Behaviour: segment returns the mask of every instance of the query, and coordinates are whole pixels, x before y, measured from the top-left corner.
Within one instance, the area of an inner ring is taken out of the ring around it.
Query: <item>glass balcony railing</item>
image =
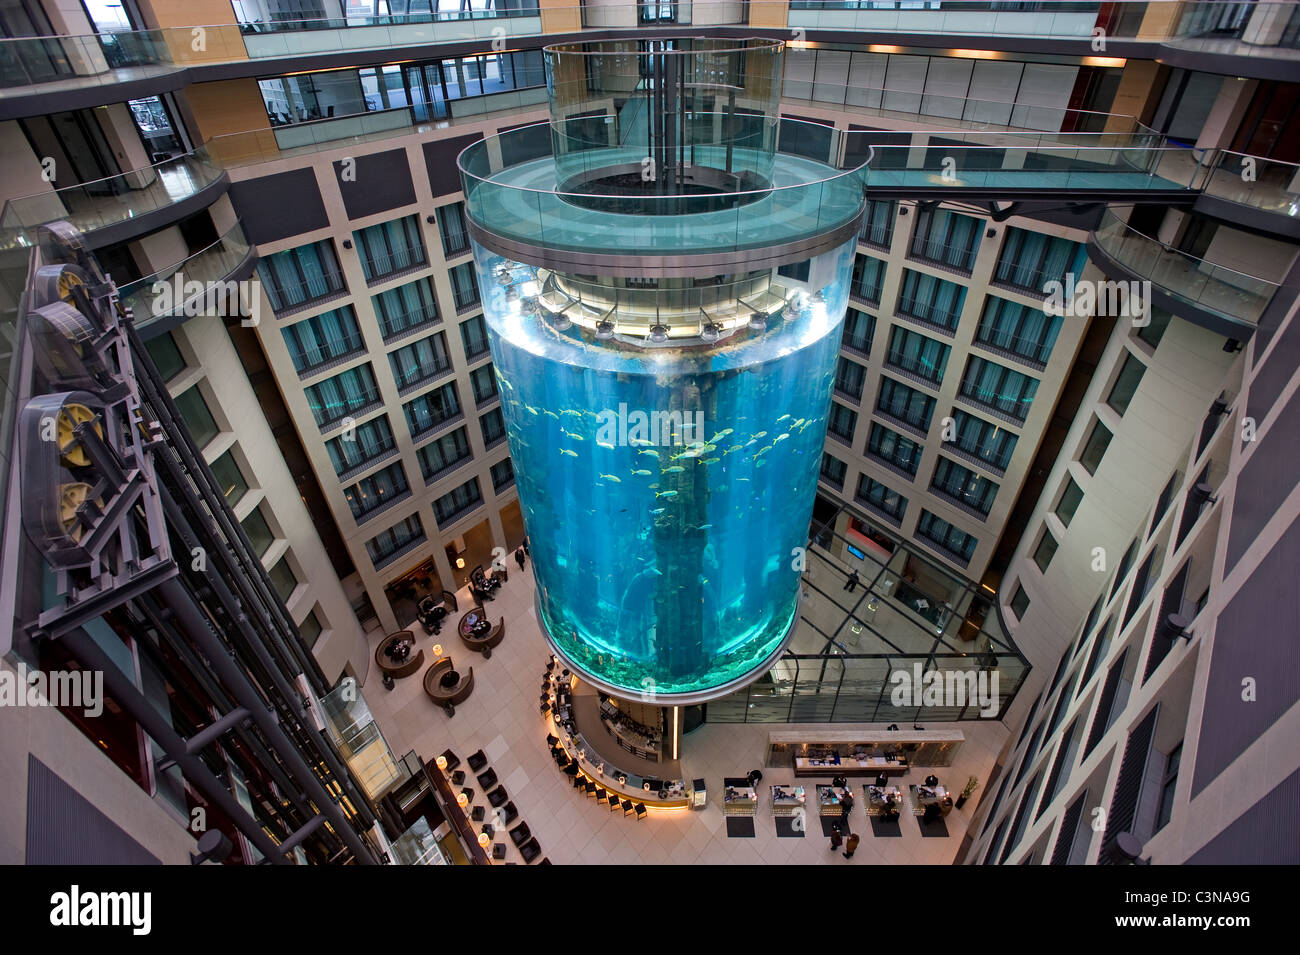
[[[210,156],[206,148],[200,147],[190,153],[155,164],[94,181],[9,200],[0,214],[0,240],[5,248],[17,244],[31,244],[31,235],[36,226],[59,220],[66,220],[85,234],[162,209],[191,197],[220,179],[225,172]]]
[[[1253,156],[1227,150],[1209,150],[1202,154],[1193,174],[1188,177],[1189,185],[1202,191],[1205,195],[1268,212],[1293,217],[1300,216],[1300,164]]]
[[[1181,48],[1250,56],[1274,56],[1278,51],[1295,56],[1300,48],[1300,8],[1293,2],[1227,2],[1226,1],[1181,3],[1178,18],[1168,38]]]
[[[1108,209],[1094,235],[1097,245],[1119,263],[1173,297],[1235,321],[1255,325],[1279,287],[1279,283],[1246,274],[1196,258],[1135,230]]]
[[[249,22],[240,25],[248,57],[259,58],[375,48],[379,49],[510,36],[538,35],[543,31],[539,6],[526,0],[515,9],[444,10],[439,12],[332,18]]]
[[[173,60],[162,30],[151,30],[70,36],[21,37],[0,39],[0,96],[12,95],[32,87],[58,83],[110,85],[122,81],[122,70],[144,71],[160,68],[170,68]]]
[[[226,296],[233,293],[226,287],[222,286],[248,256],[251,248],[239,224],[235,224],[215,242],[172,266],[140,279],[119,287],[122,304],[134,310],[136,326],[140,329],[165,316],[180,314],[192,315],[205,314],[220,302],[227,316],[235,311],[237,304],[228,300]]]

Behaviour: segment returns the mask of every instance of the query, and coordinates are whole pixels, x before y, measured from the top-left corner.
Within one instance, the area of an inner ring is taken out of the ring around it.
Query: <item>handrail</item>
[[[1110,218],[1126,232],[1160,246],[1164,251],[1176,254],[1181,257],[1210,266],[1216,270],[1228,272],[1248,280],[1272,286],[1276,289],[1282,287],[1283,283],[1245,273],[1193,255],[1168,244],[1157,238],[1145,234],[1134,228],[1127,222],[1121,219],[1113,210],[1108,208],[1103,214],[1103,223],[1099,223],[1096,232],[1101,232],[1105,219]]]
[[[193,157],[204,164],[219,168],[207,153],[206,143],[187,152],[179,154],[149,165],[130,169],[96,179],[63,186],[47,192],[37,192],[9,198],[5,203],[16,203],[28,199],[46,199],[71,190],[84,188],[126,177],[159,170],[163,167],[175,164],[180,160]]]

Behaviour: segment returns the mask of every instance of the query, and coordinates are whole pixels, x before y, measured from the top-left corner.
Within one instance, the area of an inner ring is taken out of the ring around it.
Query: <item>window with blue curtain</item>
[[[1048,315],[1043,308],[1035,308],[990,295],[986,299],[983,312],[975,337],[976,341],[993,349],[1016,356],[1041,367],[1046,365],[1058,336],[1063,318],[1058,315]]]
[[[346,291],[346,284],[332,243],[329,239],[261,257],[257,267],[261,283],[274,310],[280,312]]]
[[[834,389],[856,400],[861,398],[866,372],[864,367],[843,357],[839,357],[834,384]]]
[[[885,275],[886,263],[882,260],[859,253],[856,257],[852,276],[850,292],[853,296],[871,304],[879,304]]]
[[[979,247],[983,225],[981,220],[944,209],[918,206],[918,213],[909,253],[912,257],[967,273],[972,269]]]
[[[439,208],[438,218],[445,257],[450,258],[469,251],[470,243],[464,215],[464,202],[458,202]]]
[[[325,446],[336,472],[340,476],[373,460],[395,448],[394,437],[386,414],[359,424],[348,436],[337,436],[327,441]]]
[[[440,332],[397,349],[387,355],[399,390],[403,390],[448,371],[451,367],[444,334]]]
[[[485,447],[489,447],[506,437],[506,432],[504,420],[500,408],[495,408],[480,417],[480,426]]]
[[[941,384],[950,350],[949,346],[919,333],[894,325],[891,330],[889,349],[886,359],[887,363],[938,384]]]
[[[479,304],[480,298],[473,262],[466,262],[450,270],[448,274],[451,282],[456,309],[462,311],[473,307]]]
[[[908,502],[907,498],[865,474],[860,476],[856,493],[857,500],[899,521],[905,513]]]
[[[875,328],[875,317],[850,306],[846,312],[842,335],[842,347],[869,356]]]
[[[959,393],[969,400],[1019,421],[1024,421],[1028,414],[1038,386],[1037,380],[993,362],[972,355],[968,360]]]
[[[893,226],[896,216],[897,202],[892,200],[868,200],[860,234],[861,242],[885,250],[889,249],[892,239]]]
[[[857,416],[856,412],[836,402],[832,402],[828,419],[828,432],[848,442],[852,443]]]
[[[366,549],[376,570],[399,553],[424,540],[426,536],[422,522],[417,513],[412,515],[366,542]]]
[[[462,426],[449,433],[434,440],[418,449],[416,453],[425,481],[430,481],[472,457],[472,452],[466,427]]]
[[[466,357],[471,360],[489,351],[489,346],[485,323],[482,316],[475,316],[459,325]]]
[[[419,435],[437,427],[460,413],[460,405],[454,380],[441,387],[417,397],[403,406],[412,435]]]
[[[375,313],[378,319],[383,337],[386,341],[410,331],[437,322],[439,315],[433,284],[429,278],[423,278],[385,291],[372,297]]]
[[[958,409],[953,410],[955,433],[952,443],[967,454],[1000,471],[1004,471],[1010,461],[1017,443],[1017,436],[1005,428]]]
[[[380,396],[371,367],[368,363],[345,371],[305,389],[306,396],[318,426],[323,427],[340,420],[379,400]]]
[[[868,454],[887,462],[911,475],[915,475],[920,463],[922,448],[915,442],[880,424],[872,423],[867,446]]]
[[[413,215],[355,231],[353,235],[366,280],[371,283],[380,278],[427,264],[427,259],[417,217]]]
[[[404,496],[409,492],[409,485],[403,468],[400,462],[395,462],[387,467],[365,477],[344,489],[344,494],[354,518],[359,521],[383,507]]]
[[[943,280],[931,275],[908,269],[904,272],[896,311],[902,314],[949,331],[957,329],[966,294],[966,288],[956,283]]]
[[[482,500],[478,478],[472,478],[471,480],[435,500],[433,504],[436,522],[441,526],[464,512],[477,506]]]
[[[475,403],[482,404],[496,396],[498,392],[494,367],[491,362],[472,371],[470,377]]]
[[[1086,263],[1086,251],[1084,245],[1072,240],[1014,227],[1008,227],[993,276],[994,282],[1037,294],[1047,294],[1043,286],[1053,282],[1065,283],[1067,274],[1073,273],[1077,279]]]
[[[978,544],[977,538],[937,517],[927,510],[922,510],[917,526],[917,536],[938,547],[942,551],[963,563],[969,562]]]
[[[876,407],[878,411],[893,418],[907,423],[923,431],[928,430],[935,405],[934,398],[887,377],[882,375],[880,390]]]
[[[348,305],[303,320],[282,328],[281,332],[296,370],[301,373],[359,351],[363,348],[363,342],[352,306]]]
[[[973,509],[986,517],[990,511],[999,488],[998,484],[945,457],[939,456],[931,484],[931,488]]]

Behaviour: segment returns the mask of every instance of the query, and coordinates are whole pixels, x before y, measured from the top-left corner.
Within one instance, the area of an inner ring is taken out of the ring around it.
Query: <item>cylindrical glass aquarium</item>
[[[667,39],[570,44],[546,49],[552,120],[475,142],[459,158],[491,347],[535,580],[538,621],[552,647],[580,676],[608,692],[679,704],[714,699],[756,678],[770,666],[792,634],[858,228],[864,205],[862,167],[846,168],[844,135],[820,125],[778,119],[781,41]]]
[[[809,282],[770,283],[765,291],[791,303],[757,330],[746,327],[720,342],[683,345],[615,336],[601,342],[579,323],[558,331],[545,310],[528,308],[549,280],[536,270],[478,248],[488,328],[537,587],[540,622],[563,657],[613,691],[686,698],[709,696],[751,675],[781,649],[796,619],[802,548],[807,541],[854,250],[851,242],[809,261]]]

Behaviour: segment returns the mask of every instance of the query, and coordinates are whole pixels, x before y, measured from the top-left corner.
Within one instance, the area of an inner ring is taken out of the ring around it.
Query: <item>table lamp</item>
[[[491,841],[491,837],[485,832],[480,832],[477,838],[478,843],[480,847],[486,849]]]
[[[432,652],[436,658],[440,658],[443,656],[444,652],[442,645],[438,644],[434,644],[432,648]]]
[[[435,763],[438,769],[445,775],[447,768],[448,762],[445,756],[440,755],[435,759]]]
[[[463,810],[469,804],[469,798],[463,791],[456,795],[456,801],[459,807]]]

